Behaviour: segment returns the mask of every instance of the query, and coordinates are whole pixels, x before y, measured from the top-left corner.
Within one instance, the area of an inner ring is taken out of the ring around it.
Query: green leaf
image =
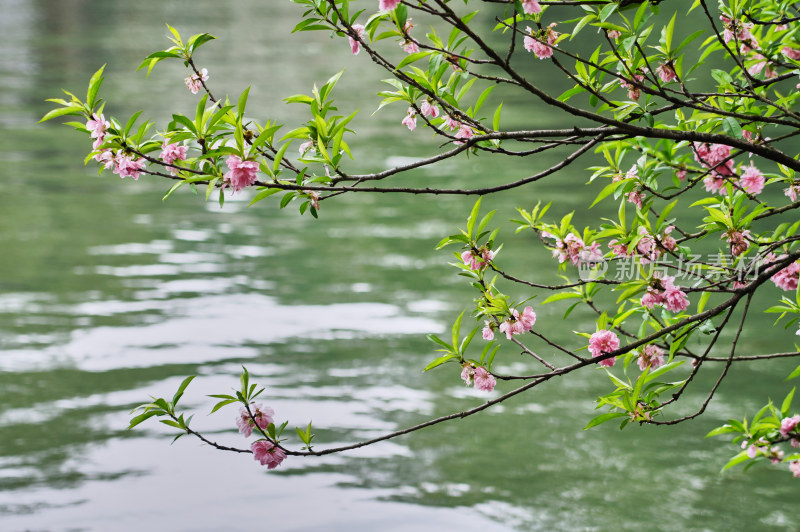
[[[238,401],[238,399],[234,398],[228,398],[230,399],[225,399],[217,403],[212,409],[210,413],[214,413],[215,412],[221,408],[227,405]]]
[[[739,433],[740,431],[734,427],[727,424],[716,428],[709,432],[705,437],[705,438],[731,433]]]
[[[627,416],[629,414],[622,412],[610,412],[598,416],[589,421],[589,423],[585,426],[583,430],[587,430],[589,429],[616,418],[623,417]]]
[[[572,32],[570,36],[570,40],[574,39],[581,30],[590,22],[596,19],[596,15],[592,13],[582,18],[575,27]]]
[[[94,107],[96,96],[102,83],[103,79],[103,72],[106,65],[103,65],[100,69],[96,71],[90,79],[87,94],[87,106],[91,109],[95,108]]]
[[[407,55],[396,67],[396,70],[399,70],[406,66],[419,60],[430,55],[435,52],[429,51],[424,51]]]
[[[652,381],[654,379],[684,364],[686,361],[674,361],[670,363],[662,366],[651,372],[647,375],[646,382]]]
[[[82,111],[81,107],[77,106],[70,106],[54,109],[45,114],[39,121],[39,123],[61,116],[68,115],[82,115]]]
[[[282,189],[278,188],[269,188],[258,192],[248,206],[248,207],[270,196],[282,191]]]
[[[782,403],[781,409],[781,413],[782,417],[789,417],[791,405],[795,391],[795,388],[793,388],[786,397]]]
[[[554,294],[548,297],[541,303],[542,305],[553,302],[569,299],[583,299],[583,295],[575,292],[565,292],[561,293]]]
[[[798,377],[799,375],[800,377],[800,366],[798,366],[787,378],[786,380],[790,380]]]
[[[721,471],[724,471],[736,465],[740,464],[749,460],[750,459],[747,454],[746,450],[742,451],[735,456],[723,467]]]
[[[237,116],[240,123],[243,119],[246,105],[249,93],[250,87],[248,86],[241,94],[237,104]]]
[[[456,356],[452,354],[447,354],[436,359],[431,362],[425,366],[424,371],[427,371],[436,367],[452,359],[456,358]]]
[[[467,232],[469,239],[473,239],[473,231],[477,218],[480,208],[481,202],[481,198],[478,198],[472,209],[467,221]]]
[[[146,420],[154,416],[159,415],[163,415],[163,412],[158,410],[150,410],[134,417],[130,421],[130,425],[129,423],[128,430],[136,426]]]
[[[189,384],[196,376],[189,376],[183,380],[178,389],[173,397],[172,401],[173,407],[177,404],[179,400],[182,396],[186,388]]]

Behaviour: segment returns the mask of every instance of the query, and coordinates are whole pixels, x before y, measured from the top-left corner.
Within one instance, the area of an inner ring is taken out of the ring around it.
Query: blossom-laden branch
[[[219,396],[213,411],[238,402],[240,433],[258,438],[246,449],[221,445],[189,427],[190,418],[175,411],[189,378],[171,401],[160,398],[142,406],[131,426],[153,417],[220,450],[251,454],[272,470],[288,456],[318,456],[363,447],[484,410],[554,378],[592,367],[609,375],[614,389],[597,399],[604,412],[589,421],[587,428],[607,422],[672,425],[702,416],[733,364],[799,356],[800,351],[742,355],[736,350],[759,293],[797,292],[800,276],[800,223],[791,217],[800,206],[800,158],[794,138],[800,130],[800,94],[795,89],[800,47],[793,37],[799,19],[778,0],[752,1],[745,12],[736,1],[715,11],[700,0],[687,9],[704,15],[708,29],[685,36],[676,23],[684,6],[658,16],[653,2],[472,0],[486,12],[465,11],[444,0],[366,0],[373,8],[353,10],[350,0],[294,0],[306,9],[294,31],[324,31],[341,40],[343,50],[366,58],[390,76],[376,103],[379,110],[397,108],[396,126],[416,136],[426,128],[436,142],[427,156],[409,164],[367,173],[357,170],[352,121],[358,110],[339,111],[332,96],[341,72],[319,87],[284,99],[306,118],[287,131],[273,120],[257,121],[247,108],[249,88],[236,99],[215,97],[210,84],[214,75],[195,61],[196,49],[215,38],[204,33],[185,40],[170,26],[172,47],[149,55],[139,67],[151,70],[162,60],[180,59],[189,69],[185,87],[199,98],[194,117],[178,114],[155,136],[137,113],[126,122],[104,116],[105,104],[98,96],[103,79],[102,67],[91,79],[85,100],[70,93],[43,120],[69,114],[83,119],[68,124],[91,138],[90,160],[123,178],[147,176],[175,181],[165,198],[184,186],[205,185],[205,198],[254,190],[253,203],[277,197],[281,208],[298,201],[300,212],[319,216],[320,203],[346,193],[394,193],[478,196],[463,229],[442,239],[437,248],[456,246],[454,267],[475,292],[474,305],[455,320],[450,340],[430,335],[439,353],[424,369],[456,367],[463,382],[482,392],[493,392],[499,381],[525,383],[472,408],[352,445],[316,450],[310,425],[295,430],[304,447],[293,449],[271,409],[253,401],[262,393],[243,370],[241,390]],[[581,228],[557,204],[518,208],[517,233],[533,237],[533,250],[552,254],[556,281],[517,272],[503,264],[498,226],[492,224],[494,211],[482,215],[480,197],[509,190],[530,189],[545,179],[573,188],[577,162],[591,160],[586,177],[598,203],[612,207],[618,215]],[[791,393],[779,411],[770,403],[751,423],[730,422],[716,433],[739,433],[734,441],[747,447],[731,463],[762,459],[786,463],[800,477],[799,455],[785,456],[781,444],[797,445],[799,417],[790,415]],[[439,167],[448,160],[478,155],[500,161],[505,157],[529,158],[532,168],[522,175],[495,174],[477,186],[447,185],[434,176],[425,187],[406,186],[402,180],[414,169]],[[504,109],[493,91],[497,86],[555,112],[567,127],[503,127]],[[596,317],[595,330],[576,331],[576,342],[557,341],[536,313],[544,305],[565,305],[564,320],[580,306]],[[721,362],[724,366],[695,412],[669,419],[661,418],[698,385],[700,372]],[[503,345],[524,356],[537,368],[517,375],[494,370]],[[794,325],[800,320],[800,299],[784,296],[765,310]],[[564,79],[563,93],[556,95],[539,83],[552,74]],[[718,253],[704,257],[697,253],[701,240],[717,242]],[[558,151],[558,162],[542,168],[537,155]],[[727,354],[720,356],[722,337],[735,327]],[[414,18],[434,24],[426,34]],[[718,69],[702,68],[712,56]]]

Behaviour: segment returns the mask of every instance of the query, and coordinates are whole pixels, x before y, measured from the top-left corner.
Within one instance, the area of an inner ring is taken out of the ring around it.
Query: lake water
[[[184,88],[182,65],[161,64],[148,79],[133,70],[147,53],[167,47],[165,22],[187,34],[208,31],[220,39],[197,52],[198,65],[209,69],[215,93],[237,95],[251,83],[250,115],[275,118],[291,127],[307,119],[280,99],[322,83],[343,65],[347,70],[335,92],[342,111],[360,108],[353,147],[359,171],[375,170],[432,153],[425,130],[410,133],[399,124],[406,109],[389,106],[370,119],[385,74],[374,69],[364,54],[352,58],[345,43],[319,34],[288,34],[301,10],[289,1],[178,1],[0,0],[0,214],[0,531],[250,530],[255,527],[285,530],[795,530],[798,481],[767,467],[718,474],[733,449],[702,436],[727,418],[751,414],[770,396],[781,399],[789,388],[780,382],[791,362],[736,368],[701,419],[675,427],[581,430],[593,413],[593,400],[610,385],[603,372],[588,370],[550,383],[481,414],[363,449],[320,459],[289,457],[278,470],[268,472],[249,457],[219,452],[187,437],[170,446],[170,432],[151,422],[127,432],[128,412],[151,395],[170,395],[185,375],[199,375],[185,394],[184,407],[197,413],[192,425],[223,443],[247,444],[234,430],[235,407],[207,417],[212,402],[205,395],[231,391],[243,363],[266,389],[265,400],[291,428],[313,420],[320,448],[349,443],[479,404],[486,397],[463,386],[456,365],[423,374],[420,369],[436,355],[424,334],[444,332],[474,296],[451,266],[452,251],[433,251],[434,244],[461,224],[474,200],[458,197],[352,196],[324,203],[319,221],[266,201],[248,210],[246,193],[220,207],[184,190],[162,204],[168,184],[146,176],[135,182],[81,166],[88,140],[55,123],[36,125],[61,87],[82,94],[90,74],[106,62],[106,113],[122,118],[141,108],[161,124],[170,111],[193,112],[196,99]],[[557,198],[561,214],[585,204],[592,191],[574,188],[587,178],[579,162],[563,179],[485,200],[487,208],[499,208],[504,266],[522,276],[548,275],[554,265],[546,250],[528,236],[513,236],[513,208]],[[465,159],[414,173],[411,182],[450,186],[497,182],[543,169],[553,157],[497,162],[485,157]],[[571,330],[594,330],[591,315],[577,313],[565,324],[556,305],[538,308],[539,320],[560,341],[579,346]],[[740,345],[753,353],[784,348],[792,333],[758,334],[771,320],[757,317]],[[509,125],[564,125],[561,118],[522,101],[507,101]],[[524,371],[534,368],[508,348],[501,352],[499,370]],[[688,413],[703,398],[696,388],[682,408]],[[709,371],[699,380],[712,383],[717,371]],[[493,396],[512,388],[502,382]]]

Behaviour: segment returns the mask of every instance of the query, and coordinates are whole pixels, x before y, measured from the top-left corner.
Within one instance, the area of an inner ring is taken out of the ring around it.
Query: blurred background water
[[[151,422],[127,432],[128,411],[152,395],[171,394],[184,375],[198,374],[184,398],[184,408],[198,412],[192,424],[224,443],[247,445],[234,430],[235,407],[207,417],[210,393],[225,393],[235,386],[242,363],[267,390],[264,399],[291,428],[313,420],[319,446],[345,444],[478,404],[487,397],[463,386],[456,365],[422,374],[434,351],[424,334],[443,332],[474,295],[455,271],[451,251],[433,251],[433,245],[463,222],[474,200],[461,197],[351,196],[324,203],[319,221],[267,202],[248,209],[246,193],[220,207],[184,190],[161,203],[169,184],[145,176],[135,183],[82,166],[88,139],[56,123],[36,124],[62,88],[81,94],[90,75],[106,62],[106,114],[124,119],[140,108],[162,127],[171,112],[193,113],[196,99],[184,88],[182,64],[161,63],[147,81],[135,68],[147,53],[167,47],[165,22],[187,35],[206,31],[220,38],[197,52],[198,65],[209,69],[213,91],[235,97],[252,83],[248,116],[277,119],[291,129],[306,119],[302,106],[286,106],[280,99],[321,84],[343,66],[347,69],[334,94],[342,111],[362,109],[353,123],[357,171],[372,171],[432,153],[427,131],[408,132],[400,123],[406,108],[389,106],[372,117],[383,77],[364,54],[352,58],[345,42],[317,33],[290,34],[301,8],[287,1],[200,1],[0,0],[0,214],[0,531],[237,530],[266,526],[281,530],[792,530],[796,526],[797,480],[764,467],[718,475],[732,449],[702,436],[725,419],[753,412],[769,395],[780,399],[789,389],[779,382],[792,363],[737,367],[703,418],[677,427],[581,430],[593,413],[593,400],[609,386],[603,371],[589,371],[551,382],[483,414],[356,451],[320,459],[291,458],[270,473],[247,457],[214,451],[187,437],[170,446],[170,432]],[[513,236],[513,208],[558,199],[558,216],[586,204],[596,190],[576,187],[587,180],[583,160],[554,180],[485,200],[486,208],[499,208],[503,266],[521,276],[544,278],[555,266],[547,251],[530,236]],[[476,187],[534,173],[564,154],[518,160],[462,159],[413,173],[410,183]],[[504,115],[508,127],[568,126],[563,117],[507,94]],[[537,307],[540,325],[569,346],[582,345],[571,330],[594,330],[591,315],[575,313],[567,324],[559,320],[563,307]],[[785,349],[792,333],[759,334],[771,321],[757,316],[741,343],[743,353]],[[530,371],[534,367],[507,347],[498,358],[500,371]],[[699,391],[687,395],[687,414],[702,398]],[[604,214],[601,207],[577,215],[585,221]],[[711,382],[717,374],[709,368],[699,381]],[[536,78],[539,63],[521,66]],[[493,396],[512,388],[502,382]]]

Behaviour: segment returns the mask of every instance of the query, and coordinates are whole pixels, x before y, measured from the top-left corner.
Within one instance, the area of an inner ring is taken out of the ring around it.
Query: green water
[[[185,90],[181,65],[161,65],[148,80],[134,70],[143,56],[165,45],[165,21],[187,34],[207,31],[220,38],[197,55],[217,94],[237,94],[251,83],[250,113],[296,125],[298,108],[281,103],[281,97],[310,90],[344,66],[347,70],[336,92],[341,110],[362,109],[354,124],[358,171],[371,171],[430,153],[425,130],[410,133],[400,125],[405,109],[389,107],[371,119],[383,75],[363,56],[351,57],[345,43],[317,34],[288,35],[300,11],[290,2],[133,2],[0,0],[0,214],[0,530],[251,530],[254,526],[285,530],[792,530],[796,523],[797,480],[766,467],[718,475],[732,449],[702,436],[726,418],[753,412],[771,394],[782,397],[789,389],[778,381],[792,363],[736,368],[703,418],[677,427],[581,430],[609,382],[601,371],[589,371],[551,382],[485,413],[364,449],[321,459],[290,459],[270,473],[247,457],[217,452],[185,437],[171,447],[169,432],[152,423],[126,432],[128,411],[151,395],[170,394],[185,375],[198,374],[185,397],[185,407],[198,412],[193,424],[223,443],[244,445],[233,424],[235,409],[209,417],[207,394],[229,392],[243,363],[267,389],[265,401],[294,427],[313,419],[320,446],[345,444],[478,404],[485,396],[464,388],[455,366],[424,374],[420,370],[435,354],[424,334],[443,332],[474,296],[451,266],[452,252],[432,250],[436,242],[461,224],[474,200],[460,197],[355,196],[324,203],[320,221],[265,203],[247,210],[245,196],[220,208],[184,191],[162,204],[167,185],[155,179],[124,180],[81,165],[88,140],[57,124],[35,125],[61,87],[81,92],[90,74],[107,62],[107,114],[124,117],[141,108],[160,121],[174,110],[192,113],[196,99]],[[593,192],[581,188],[588,163],[575,165],[558,180],[487,199],[486,207],[500,209],[503,266],[517,275],[538,278],[551,274],[553,259],[532,237],[513,235],[513,207],[530,207],[539,199],[560,201],[561,214],[585,204]],[[414,173],[413,183],[474,187],[530,174],[554,161],[554,156],[532,160],[467,159]],[[565,324],[556,306],[537,308],[539,324],[567,345],[580,346],[571,330],[593,330],[591,315],[577,313]],[[783,349],[792,332],[763,334],[770,320],[756,316],[741,343],[744,353]],[[562,119],[521,101],[507,103],[509,125],[556,125]],[[502,371],[531,371],[535,368],[507,347],[497,368]],[[688,392],[684,413],[696,407],[703,396]],[[717,370],[710,370],[699,380],[712,383]],[[584,221],[604,214],[579,212]]]

